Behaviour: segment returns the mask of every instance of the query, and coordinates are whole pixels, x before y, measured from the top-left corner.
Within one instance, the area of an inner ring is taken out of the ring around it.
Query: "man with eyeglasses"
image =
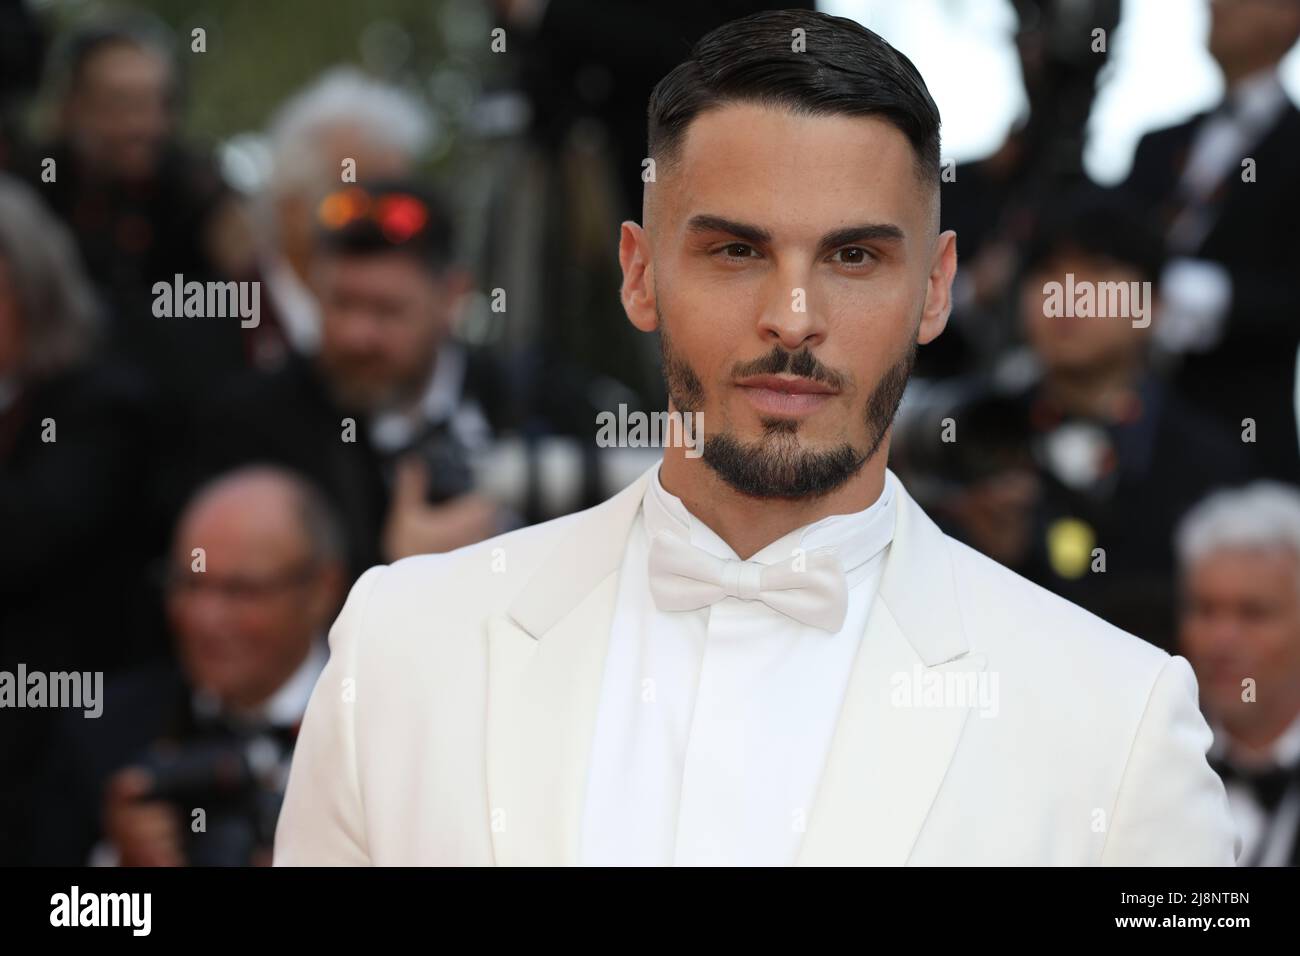
[[[198,492],[181,517],[164,577],[168,616],[175,637],[178,664],[138,671],[109,684],[100,720],[70,719],[51,753],[43,790],[44,810],[36,841],[42,862],[73,865],[86,862],[125,865],[246,865],[266,862],[298,725],[327,655],[322,636],[339,603],[343,581],[342,540],[335,519],[318,492],[296,476],[265,466],[253,466],[222,476]]]

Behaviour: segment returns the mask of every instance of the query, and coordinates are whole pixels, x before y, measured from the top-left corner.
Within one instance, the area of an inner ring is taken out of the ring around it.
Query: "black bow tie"
[[[259,738],[268,738],[272,740],[284,750],[293,750],[300,724],[285,725],[275,724],[262,720],[244,720],[223,714],[215,715],[198,717],[195,722],[197,731],[202,735],[220,738],[247,741]]]
[[[1211,762],[1212,768],[1218,773],[1225,783],[1236,781],[1249,787],[1260,805],[1270,814],[1276,810],[1291,784],[1300,779],[1300,763],[1289,766],[1272,766],[1261,768],[1244,768],[1227,761],[1216,760]]]

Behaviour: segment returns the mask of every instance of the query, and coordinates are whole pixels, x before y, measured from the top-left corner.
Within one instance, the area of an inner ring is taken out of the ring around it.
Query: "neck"
[[[1272,762],[1271,748],[1300,715],[1300,703],[1292,707],[1282,708],[1272,714],[1267,713],[1253,720],[1248,724],[1224,724],[1230,739],[1229,751],[1233,758],[1247,764]]]
[[[383,400],[373,404],[369,410],[372,415],[392,415],[416,421],[421,417],[422,407],[432,385],[437,369],[439,350],[431,358],[423,375],[399,387],[393,389]]]
[[[259,715],[279,685],[270,688],[260,681],[257,685],[223,689],[205,688],[205,692],[217,701],[223,715],[246,721]]]
[[[1250,78],[1265,70],[1276,66],[1276,62],[1272,58],[1225,65],[1220,64],[1224,77],[1225,86],[1230,91],[1234,90],[1239,87],[1242,81]]]
[[[1136,365],[1117,363],[1109,366],[1091,369],[1048,371],[1043,384],[1045,394],[1052,403],[1067,413],[1105,419],[1113,418],[1136,388],[1140,376]]]
[[[832,515],[849,514],[866,509],[879,498],[883,490],[890,438],[887,434],[874,456],[843,485],[826,495],[802,499],[757,498],[742,494],[723,482],[701,457],[687,458],[683,447],[666,448],[659,479],[665,490],[679,498],[692,515],[708,525],[743,561],[792,531]]]
[[[275,676],[251,686],[242,687],[220,696],[222,707],[229,713],[242,718],[247,718],[260,715],[270,701],[294,676],[307,660],[312,650],[310,644],[291,660],[284,661]]]

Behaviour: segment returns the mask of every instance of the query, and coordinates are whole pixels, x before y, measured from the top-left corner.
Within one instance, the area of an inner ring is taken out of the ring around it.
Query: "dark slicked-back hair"
[[[940,115],[915,65],[875,33],[851,20],[801,9],[758,13],[720,26],[695,43],[688,59],[665,76],[651,93],[648,111],[648,140],[650,155],[657,163],[672,164],[690,123],[704,112],[733,102],[768,104],[811,115],[877,116],[893,125],[907,137],[916,155],[918,171],[923,181],[938,186],[940,169]],[[796,37],[802,38],[802,52],[795,52]]]

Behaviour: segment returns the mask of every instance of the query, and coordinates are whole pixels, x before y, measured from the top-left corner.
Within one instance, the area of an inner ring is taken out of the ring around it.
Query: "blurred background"
[[[596,416],[665,408],[657,342],[632,330],[618,302],[617,224],[639,216],[649,90],[712,27],[755,10],[801,4],[714,0],[424,0],[98,3],[87,0],[0,0],[0,672],[103,672],[104,714],[0,708],[0,863],[250,865],[266,862],[296,728],[325,656],[324,637],[349,585],[369,565],[449,549],[598,503],[650,466],[658,449],[600,447]],[[957,230],[961,264],[950,328],[922,352],[895,428],[891,466],[947,532],[1125,629],[1193,661],[1250,864],[1300,864],[1300,449],[1296,363],[1300,337],[1300,0],[827,0],[816,7],[866,24],[912,58],[944,116],[943,227]],[[1151,284],[1150,324],[1049,315],[1045,290],[1064,279]],[[1267,695],[1245,702],[1240,674],[1267,684]]]

